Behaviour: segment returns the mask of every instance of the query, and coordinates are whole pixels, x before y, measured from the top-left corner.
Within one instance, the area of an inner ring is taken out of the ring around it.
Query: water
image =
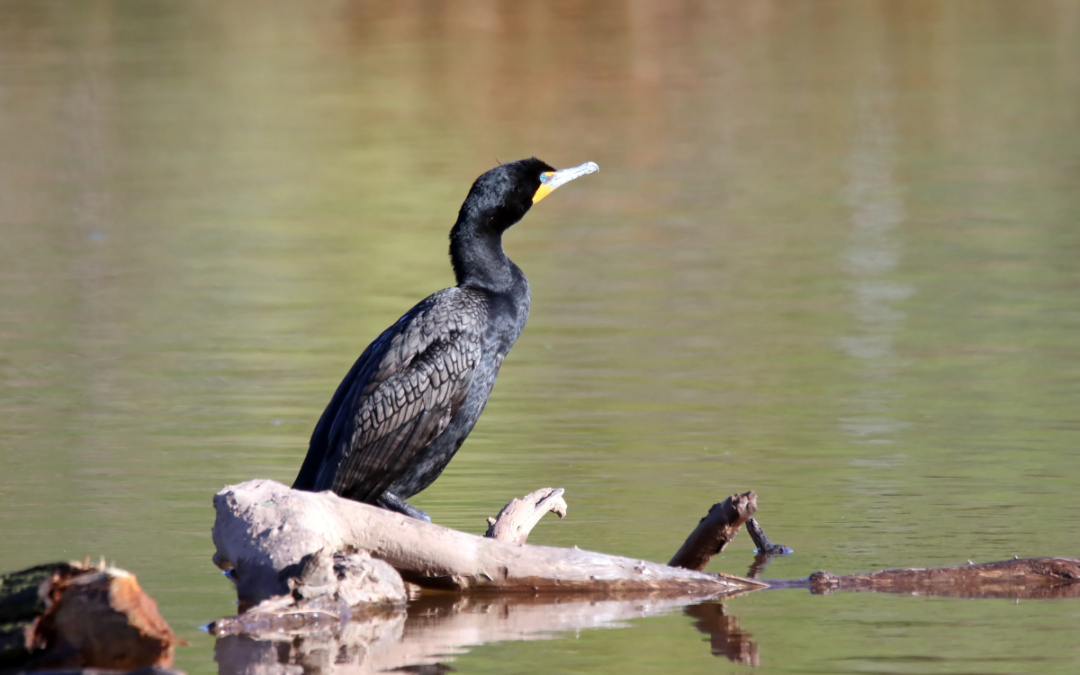
[[[223,485],[259,476],[291,482],[320,411],[359,350],[414,302],[451,282],[445,236],[472,179],[499,161],[535,155],[558,167],[596,161],[602,169],[548,198],[507,235],[506,248],[532,282],[533,314],[474,433],[440,481],[413,501],[444,525],[475,532],[509,499],[545,485],[565,487],[570,516],[541,524],[530,540],[666,561],[711,502],[753,488],[769,535],[797,552],[766,569],[772,579],[1044,555],[1080,556],[1080,264],[1080,2],[756,2],[507,3],[3,2],[0,13],[0,570],[100,554],[135,573],[189,647],[178,650],[177,665],[190,673],[217,673],[212,639],[196,627],[233,611],[231,589],[210,562],[211,495]],[[761,672],[1068,673],[1079,666],[1076,602],[971,601],[782,591],[728,599],[723,608],[757,644]],[[539,641],[502,641],[475,647],[446,661],[460,672],[706,672],[747,670],[713,654],[689,615],[675,611]],[[745,534],[710,568],[743,574],[752,557]]]

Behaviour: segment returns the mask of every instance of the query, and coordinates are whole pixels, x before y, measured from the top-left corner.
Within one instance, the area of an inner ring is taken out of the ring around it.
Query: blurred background
[[[446,236],[473,178],[502,161],[535,155],[558,168],[595,160],[602,170],[561,189],[507,233],[504,246],[530,279],[534,299],[529,324],[505,363],[483,418],[441,480],[412,501],[443,525],[479,533],[507,500],[546,485],[565,487],[570,515],[542,523],[529,541],[666,561],[711,504],[736,491],[757,490],[761,524],[796,554],[770,564],[769,579],[1048,555],[1080,556],[1080,2],[1076,0],[743,0],[279,2],[0,1],[0,571],[99,554],[135,573],[189,647],[178,649],[178,668],[214,674],[213,641],[197,627],[234,611],[232,590],[211,563],[212,495],[224,485],[260,476],[291,483],[321,410],[360,351],[414,302],[452,283]],[[1076,602],[973,601],[854,595],[819,597],[788,591],[756,594],[724,603],[760,645],[761,672],[1075,673],[1080,663]],[[451,661],[459,672],[709,672],[745,669],[714,658],[682,614],[547,641],[480,646]],[[753,546],[744,534],[709,569],[745,574]]]

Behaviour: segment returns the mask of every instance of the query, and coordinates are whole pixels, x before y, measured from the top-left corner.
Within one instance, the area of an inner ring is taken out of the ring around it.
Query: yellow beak
[[[587,162],[578,166],[549,172],[545,172],[541,174],[541,185],[534,195],[532,202],[534,204],[538,202],[560,186],[581,176],[598,171],[598,165],[593,162]]]

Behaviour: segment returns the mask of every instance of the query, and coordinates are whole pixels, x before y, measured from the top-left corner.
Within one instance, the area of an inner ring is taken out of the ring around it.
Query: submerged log
[[[936,568],[915,568],[879,571],[875,573],[838,576],[823,571],[810,576],[805,582],[771,582],[772,586],[806,586],[815,594],[828,594],[839,591],[859,591],[947,597],[1027,599],[1080,597],[1080,558],[1033,558],[1009,560],[963,566]]]
[[[729,575],[711,574],[644,561],[581,550],[519,544],[467,534],[343,498],[329,492],[313,493],[293,490],[275,481],[255,480],[222,489],[214,498],[217,515],[213,531],[216,565],[234,572],[241,601],[256,602],[289,592],[287,578],[297,572],[304,558],[318,551],[361,551],[394,567],[405,580],[426,588],[454,590],[496,590],[501,592],[684,593],[729,593],[765,586],[761,583]]]
[[[0,669],[13,668],[21,671],[64,668],[101,668],[127,671],[152,666],[171,667],[176,638],[157,610],[156,604],[141,588],[133,575],[117,568],[95,568],[83,563],[56,563],[0,576],[0,644]]]

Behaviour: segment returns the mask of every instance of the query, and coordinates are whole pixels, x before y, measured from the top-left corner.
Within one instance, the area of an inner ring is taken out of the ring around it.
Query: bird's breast
[[[507,293],[493,294],[489,300],[488,307],[489,314],[487,328],[485,332],[485,352],[490,351],[499,355],[500,362],[516,341],[523,329],[529,313],[530,299],[527,290],[523,293]]]

